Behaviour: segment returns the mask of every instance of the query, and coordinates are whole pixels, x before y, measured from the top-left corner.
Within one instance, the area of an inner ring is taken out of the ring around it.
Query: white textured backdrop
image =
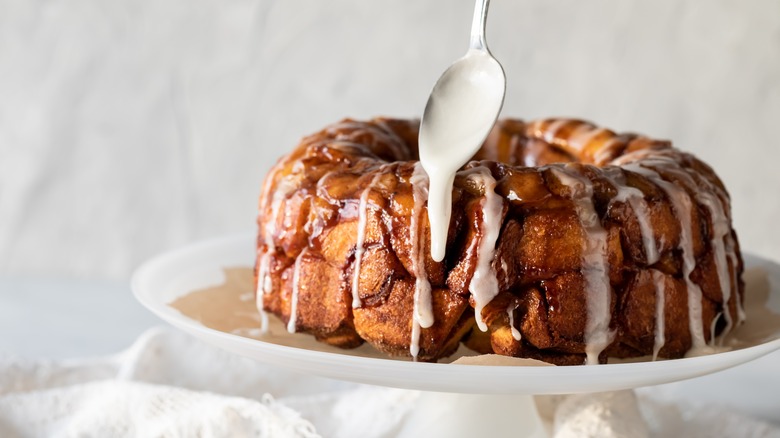
[[[342,117],[418,116],[431,85],[448,64],[466,51],[472,0],[408,0],[391,2],[298,0],[0,0],[0,274],[126,278],[135,265],[157,252],[200,238],[253,229],[260,181],[273,162],[295,144],[298,138]],[[780,138],[780,2],[773,0],[735,1],[655,0],[493,0],[488,29],[490,47],[506,68],[509,86],[504,114],[527,118],[560,115],[588,118],[617,130],[633,130],[671,139],[680,147],[692,151],[717,169],[732,193],[737,228],[744,249],[780,260],[780,195]]]

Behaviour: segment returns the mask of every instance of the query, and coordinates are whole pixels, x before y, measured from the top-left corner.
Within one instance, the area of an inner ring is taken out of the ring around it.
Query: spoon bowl
[[[427,103],[421,123],[419,138],[419,151],[422,164],[429,177],[428,215],[431,229],[431,255],[434,260],[440,261],[444,258],[451,211],[452,186],[455,174],[478,151],[495,122],[502,107],[505,91],[505,77],[502,67],[487,51],[471,49],[467,54],[448,68],[435,85]]]
[[[485,51],[471,49],[468,53],[453,64],[446,70],[434,86],[424,111],[420,129],[419,138],[421,143],[420,156],[427,173],[441,167],[456,166],[445,170],[456,170],[468,161],[477,151],[495,123],[503,103],[506,82],[504,72],[498,61]],[[446,156],[445,161],[439,160]]]

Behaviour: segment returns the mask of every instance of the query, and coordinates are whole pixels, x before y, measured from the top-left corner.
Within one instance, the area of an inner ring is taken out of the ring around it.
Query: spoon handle
[[[488,12],[489,0],[476,0],[474,14],[472,24],[470,42],[470,48],[488,52],[485,36],[486,21]]]

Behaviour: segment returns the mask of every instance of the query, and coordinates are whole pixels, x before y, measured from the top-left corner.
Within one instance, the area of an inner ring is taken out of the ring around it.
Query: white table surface
[[[0,277],[0,355],[9,354],[33,358],[49,358],[56,359],[110,354],[121,350],[130,345],[137,336],[150,327],[163,323],[139,305],[132,296],[129,285],[121,282],[11,277]],[[660,391],[669,396],[695,402],[710,403],[728,407],[780,425],[780,351],[758,360],[723,372],[686,381],[653,387],[653,391]]]

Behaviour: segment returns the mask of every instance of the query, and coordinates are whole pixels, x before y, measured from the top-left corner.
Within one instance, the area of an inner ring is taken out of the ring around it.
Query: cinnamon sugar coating
[[[559,119],[532,121],[500,120],[472,161],[456,176],[446,256],[441,263],[431,260],[427,210],[413,192],[411,182],[417,160],[417,121],[378,119],[365,122],[344,120],[306,138],[271,170],[265,181],[259,205],[258,259],[255,270],[265,311],[328,344],[350,349],[365,342],[391,355],[409,356],[417,270],[424,268],[430,285],[434,324],[420,331],[418,360],[434,361],[453,353],[461,342],[480,352],[535,358],[561,365],[584,363],[587,346],[587,320],[594,317],[592,275],[586,263],[589,235],[576,204],[583,195],[561,178],[563,172],[587,183],[592,187],[591,203],[604,233],[604,259],[610,342],[598,358],[653,355],[670,358],[682,357],[696,342],[692,324],[700,324],[704,343],[741,322],[743,263],[731,224],[729,195],[712,169],[691,155],[672,148],[671,143],[633,134],[618,134],[583,121]],[[485,234],[482,204],[485,187],[467,176],[470,168],[485,167],[496,181],[495,192],[503,201],[501,228],[491,266],[498,281],[498,294],[481,312],[489,331],[477,329],[469,287],[480,255],[475,249]],[[412,215],[419,214],[418,245],[411,241]],[[700,309],[691,303],[691,284],[701,291]],[[686,281],[686,254],[696,263]],[[679,199],[691,204],[686,218],[679,209]],[[359,234],[363,237],[358,270],[355,263]],[[361,305],[353,309],[353,282]],[[521,340],[511,334],[510,313]]]

